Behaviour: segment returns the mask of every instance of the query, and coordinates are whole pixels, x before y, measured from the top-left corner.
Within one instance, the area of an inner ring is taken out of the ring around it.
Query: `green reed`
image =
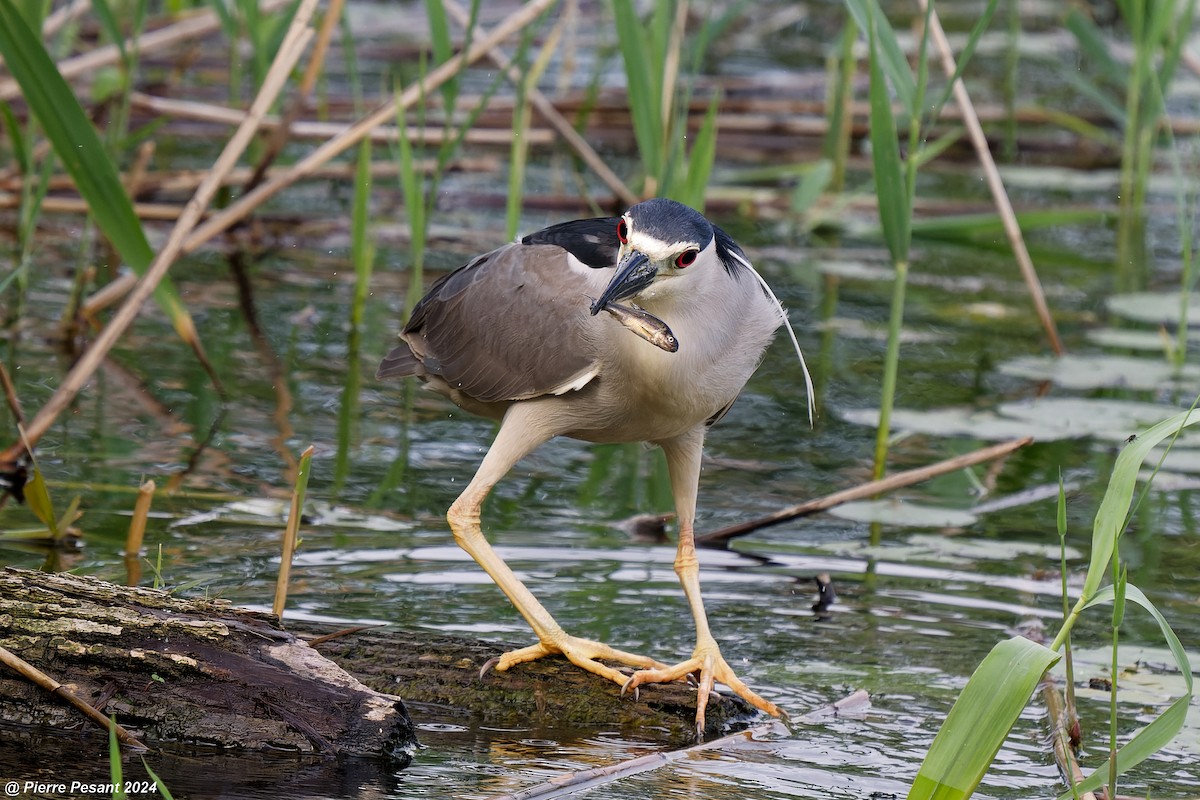
[[[953,133],[927,144],[923,138],[930,120],[936,120],[950,96],[954,80],[961,76],[997,7],[997,0],[991,0],[972,29],[958,61],[955,74],[935,101],[928,104],[929,60],[927,34],[933,3],[928,5],[915,60],[915,76],[888,21],[875,0],[846,0],[847,8],[857,28],[867,34],[868,44],[870,142],[878,207],[883,238],[892,261],[894,276],[882,380],[879,424],[877,430],[873,473],[876,480],[884,475],[889,446],[891,417],[898,383],[900,342],[912,235],[912,213],[918,168],[950,144]],[[903,122],[907,123],[907,157],[901,157],[898,126],[892,103],[900,107]]]
[[[698,32],[690,38],[686,36],[685,27],[689,6],[685,0],[655,3],[648,20],[641,19],[634,10],[632,0],[614,0],[613,7],[618,44],[626,77],[627,96],[638,153],[642,161],[642,195],[647,196],[666,196],[702,210],[714,160],[717,131],[716,118],[719,95],[714,95],[694,137],[689,137],[688,122],[692,82],[686,77],[695,74],[710,43],[728,23],[736,7],[717,19],[706,19]]]
[[[1118,192],[1117,269],[1119,289],[1130,290],[1141,289],[1147,274],[1145,223],[1147,188],[1166,107],[1163,99],[1173,80],[1194,22],[1196,0],[1166,0],[1149,4],[1139,0],[1118,0],[1117,5],[1126,26],[1133,54],[1129,64],[1113,55],[1117,45],[1109,41],[1083,11],[1072,8],[1065,20],[1066,27],[1074,34],[1089,69],[1067,76],[1076,89],[1096,103],[1122,131],[1120,176]]]

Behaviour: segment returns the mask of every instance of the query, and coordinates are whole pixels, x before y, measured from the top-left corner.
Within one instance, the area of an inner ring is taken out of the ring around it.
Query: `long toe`
[[[480,673],[481,677],[490,669],[503,672],[518,664],[534,660],[555,653],[560,653],[577,666],[614,682],[624,687],[630,676],[603,662],[612,662],[644,670],[656,670],[665,668],[664,664],[653,659],[613,648],[603,643],[571,636],[563,636],[555,641],[542,641],[527,647],[507,652],[485,664]]]
[[[705,716],[710,696],[717,682],[727,686],[737,695],[757,709],[773,716],[781,718],[787,717],[780,708],[751,690],[734,672],[715,645],[698,646],[692,658],[670,667],[655,669],[646,669],[637,671],[624,682],[623,691],[636,690],[638,686],[650,683],[662,683],[687,679],[694,675],[697,683],[697,708],[695,721],[698,740],[702,737],[705,727]]]

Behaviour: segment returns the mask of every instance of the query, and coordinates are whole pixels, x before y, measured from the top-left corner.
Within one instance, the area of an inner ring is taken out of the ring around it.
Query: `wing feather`
[[[589,296],[598,296],[610,273],[580,264],[560,243],[565,233],[558,230],[555,243],[510,244],[482,256],[438,281],[415,308],[401,335],[403,343],[385,357],[379,371],[380,378],[400,375],[439,376],[452,388],[477,401],[491,403],[524,399],[581,388],[596,374],[597,353],[586,328],[596,323],[588,312]]]

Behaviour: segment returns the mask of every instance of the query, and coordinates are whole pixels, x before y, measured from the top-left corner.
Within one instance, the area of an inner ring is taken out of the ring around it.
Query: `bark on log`
[[[479,670],[488,660],[523,644],[484,642],[425,631],[396,631],[388,629],[369,629],[315,643],[315,648],[372,688],[401,695],[418,721],[426,712],[443,718],[447,715],[490,726],[552,729],[596,727],[621,730],[625,736],[674,745],[695,743],[696,691],[685,683],[642,685],[636,698],[631,693],[623,697],[618,685],[573,665],[563,657],[555,656],[520,665],[501,674],[490,670],[481,680]],[[705,738],[720,735],[734,725],[748,724],[759,713],[737,696],[716,693],[710,698],[705,721]]]
[[[156,590],[128,588],[85,577],[7,568],[0,570],[0,645],[44,671],[149,743],[186,742],[247,750],[286,749],[307,753],[382,755],[403,759],[416,740],[401,696],[419,718],[454,719],[491,726],[552,729],[601,727],[659,743],[684,744],[694,739],[695,691],[684,684],[642,686],[638,698],[621,696],[619,687],[556,656],[479,678],[482,665],[511,646],[420,631],[365,630],[307,645],[294,633],[328,634],[331,628],[289,622],[285,631],[275,616],[236,609],[224,600],[184,600]],[[75,708],[0,666],[0,721],[57,730],[90,725]],[[715,735],[757,713],[738,698],[714,694],[706,715],[706,735]]]
[[[49,675],[149,744],[179,742],[252,750],[281,749],[304,753],[381,757],[407,762],[415,745],[413,726],[400,699],[369,689],[292,634],[280,629],[274,617],[233,608],[226,600],[181,600],[161,591],[122,587],[86,577],[6,568],[0,574],[0,645]],[[60,730],[92,725],[74,707],[7,669],[0,673],[0,721]]]

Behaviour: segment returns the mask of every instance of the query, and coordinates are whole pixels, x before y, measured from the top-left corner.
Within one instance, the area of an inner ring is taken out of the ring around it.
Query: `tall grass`
[[[873,475],[878,480],[885,472],[889,446],[891,417],[898,385],[900,346],[912,234],[912,215],[918,168],[936,155],[950,142],[949,135],[933,142],[924,141],[929,120],[936,120],[950,96],[954,82],[966,67],[997,6],[997,0],[990,0],[971,32],[957,63],[956,70],[939,97],[932,104],[926,101],[929,79],[928,33],[934,4],[927,4],[920,42],[915,55],[916,71],[914,75],[894,33],[876,0],[845,0],[856,27],[867,34],[868,45],[870,145],[882,233],[894,270],[887,339],[882,375],[880,412],[875,445]],[[901,157],[898,123],[892,105],[898,105],[907,128],[907,157]]]
[[[1118,0],[1117,6],[1126,25],[1133,56],[1128,65],[1114,55],[1115,46],[1109,44],[1095,24],[1080,8],[1072,9],[1065,20],[1088,61],[1089,69],[1068,78],[1097,103],[1122,130],[1120,178],[1118,192],[1117,272],[1121,289],[1132,290],[1144,287],[1148,269],[1145,235],[1147,189],[1155,148],[1166,107],[1163,99],[1173,80],[1194,23],[1196,0],[1166,0],[1149,4],[1140,0]]]
[[[690,5],[686,0],[667,0],[653,4],[649,19],[644,21],[637,14],[631,0],[613,0],[613,9],[617,36],[626,78],[627,95],[638,152],[642,162],[642,196],[665,195],[702,211],[715,157],[719,95],[712,96],[705,116],[694,137],[689,137],[688,122],[692,82],[686,77],[697,72],[710,43],[728,23],[736,7],[719,19],[706,18],[699,31],[688,39],[685,28]]]

